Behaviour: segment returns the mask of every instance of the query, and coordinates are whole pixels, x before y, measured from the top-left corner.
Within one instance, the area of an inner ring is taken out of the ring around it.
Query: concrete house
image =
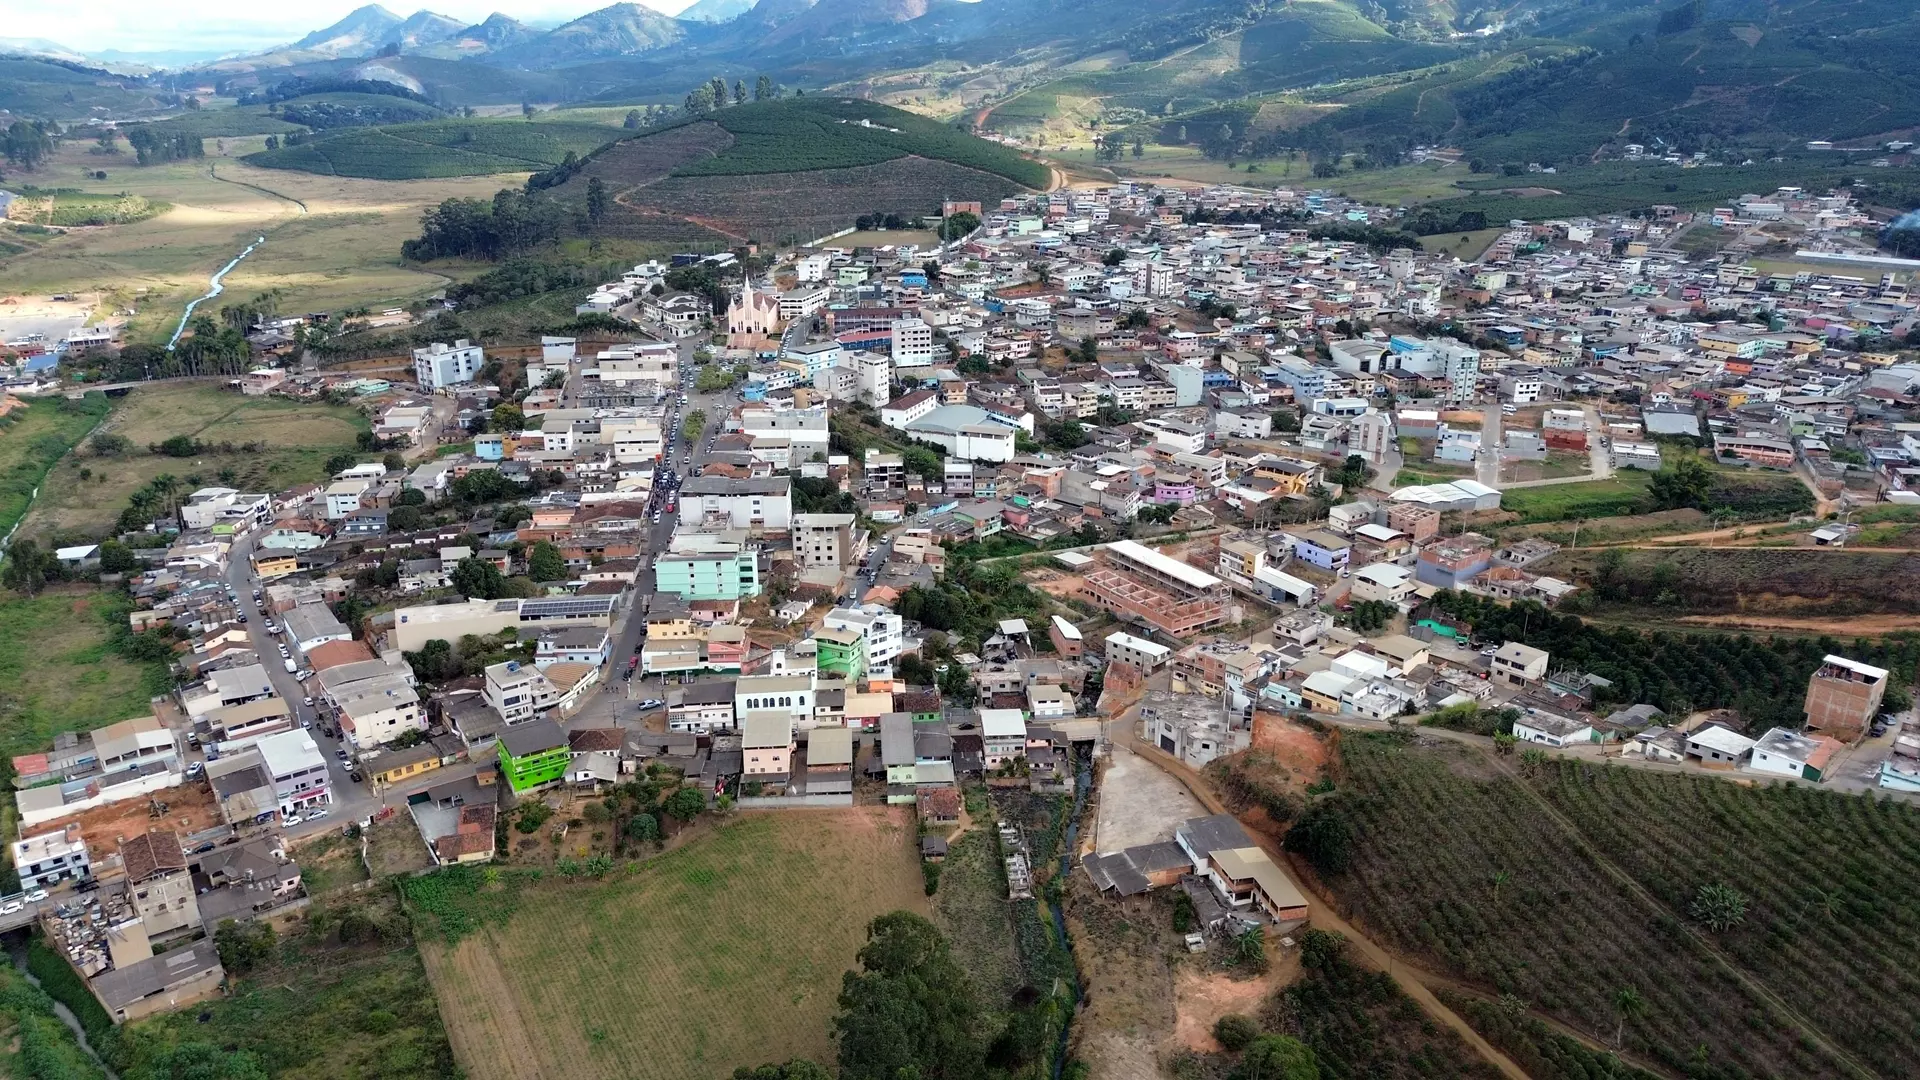
[[[1599,741],[1597,734],[1590,722],[1538,710],[1530,710],[1527,714],[1514,722],[1513,734],[1519,741],[1556,748]]]
[[[1497,649],[1492,661],[1492,677],[1494,681],[1511,686],[1523,686],[1540,682],[1545,678],[1550,655],[1547,651],[1528,646],[1518,642],[1508,642]]]
[[[1834,755],[1845,746],[1838,740],[1827,736],[1802,734],[1785,728],[1776,727],[1766,732],[1754,743],[1747,767],[1750,771],[1817,782],[1825,780],[1831,771]]]
[[[1007,760],[1024,756],[1027,742],[1027,729],[1023,712],[1018,709],[978,709],[984,747],[986,769],[995,769]]]
[[[1686,742],[1685,756],[1697,759],[1704,764],[1737,766],[1745,761],[1755,746],[1755,741],[1722,725],[1710,723],[1689,733]]]

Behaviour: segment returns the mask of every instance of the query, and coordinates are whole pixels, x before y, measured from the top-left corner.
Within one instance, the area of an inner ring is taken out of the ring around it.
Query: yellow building
[[[407,749],[383,752],[369,767],[373,783],[390,786],[440,768],[442,763],[439,750],[427,743]]]
[[[253,568],[257,576],[264,580],[296,573],[299,568],[296,556],[290,553],[261,551],[256,551],[252,557]]]

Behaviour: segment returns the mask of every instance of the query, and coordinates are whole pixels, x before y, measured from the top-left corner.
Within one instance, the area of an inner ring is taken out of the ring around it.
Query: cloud
[[[185,49],[233,52],[253,51],[289,42],[336,21],[370,0],[328,0],[296,5],[263,5],[254,0],[181,0],[157,6],[147,0],[7,0],[4,36],[18,38],[46,38],[81,52],[115,49],[129,52]],[[553,24],[569,20],[614,0],[431,0],[421,6],[452,18],[478,22],[496,10],[522,20]],[[639,0],[670,15],[684,9],[692,0]],[[385,6],[403,15],[414,9],[389,2]]]

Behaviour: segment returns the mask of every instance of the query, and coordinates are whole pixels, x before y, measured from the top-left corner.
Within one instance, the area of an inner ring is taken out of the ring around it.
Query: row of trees
[[[688,93],[684,102],[685,112],[690,115],[701,115],[726,106],[744,104],[749,98],[749,91],[743,80],[735,79],[730,95],[725,77],[715,76]],[[763,74],[757,77],[750,96],[753,101],[771,100],[783,96],[781,88],[776,87],[769,76]],[[629,121],[635,117],[630,112]]]

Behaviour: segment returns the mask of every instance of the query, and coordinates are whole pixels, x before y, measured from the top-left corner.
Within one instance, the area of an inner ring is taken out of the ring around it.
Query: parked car
[[[355,783],[359,783],[363,781],[363,777],[361,773],[357,771],[351,771],[349,774],[349,780]]]
[[[238,623],[245,624],[248,622],[248,617],[243,611],[236,616]]]
[[[204,762],[197,761],[189,764],[184,774],[189,778],[198,778],[204,771]]]
[[[313,669],[302,669],[296,673],[296,680],[303,682],[313,677],[314,673]]]
[[[291,827],[300,824],[304,819],[298,814],[285,815],[283,822],[283,827]]]
[[[46,900],[49,894],[44,890],[40,889],[36,889],[25,894],[23,898],[26,902],[36,903]]]
[[[14,900],[0,906],[0,915],[9,915],[17,913],[24,910],[25,904],[23,900]]]
[[[336,757],[343,763],[349,762],[350,758],[348,752],[345,748],[336,748]]]
[[[212,841],[206,841],[194,848],[192,854],[202,854],[213,851],[217,845]]]
[[[314,708],[314,699],[310,696],[303,697],[303,705],[308,708]]]
[[[309,810],[305,816],[306,820],[311,821],[326,817],[330,814],[330,809],[325,807]]]
[[[664,707],[665,702],[658,699],[646,699],[639,703],[638,708],[642,711],[646,711]]]

